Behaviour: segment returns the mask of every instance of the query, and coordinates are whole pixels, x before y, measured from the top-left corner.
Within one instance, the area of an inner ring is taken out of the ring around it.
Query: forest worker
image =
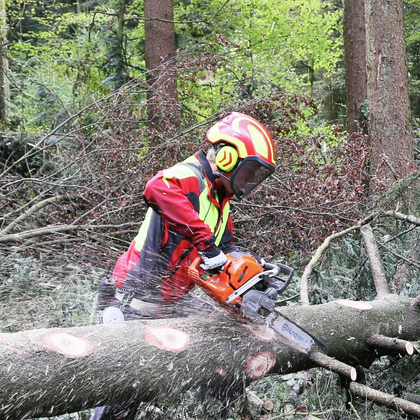
[[[188,268],[199,254],[204,262],[201,266],[204,270],[221,269],[226,261],[225,254],[238,250],[233,244],[232,219],[229,211],[231,198],[235,195],[239,200],[244,197],[275,171],[275,154],[273,140],[265,127],[252,117],[234,111],[208,129],[206,140],[212,146],[207,153],[200,151],[175,166],[159,172],[147,182],[144,193],[145,200],[149,207],[139,232],[125,253],[119,258],[112,275],[116,288],[111,308],[104,311],[103,318],[104,323],[146,317],[185,316],[192,312],[212,311],[212,306],[188,292],[195,286],[188,276]],[[99,299],[102,308],[107,305],[106,294],[104,299]]]
[[[264,126],[256,120],[242,113],[233,112],[222,119],[208,130],[206,140],[212,145],[207,154],[200,151],[175,166],[159,172],[146,183],[144,198],[149,207],[138,234],[127,250],[118,260],[113,272],[112,279],[116,287],[105,285],[103,279],[99,294],[99,309],[105,309],[102,313],[103,323],[109,323],[132,319],[184,316],[194,313],[213,312],[213,306],[188,292],[195,286],[188,276],[188,268],[199,254],[203,262],[201,266],[204,270],[221,270],[226,260],[226,254],[238,250],[233,244],[232,221],[230,213],[230,199],[235,195],[239,200],[244,197],[275,171],[275,153],[272,138]],[[91,420],[134,419],[139,404],[130,403],[122,405],[114,405],[96,408]]]

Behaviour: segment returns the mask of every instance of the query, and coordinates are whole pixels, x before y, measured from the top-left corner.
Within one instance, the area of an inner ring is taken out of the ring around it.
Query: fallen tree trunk
[[[412,301],[403,300],[395,296],[387,296],[383,299],[371,302],[358,302],[339,300],[318,306],[282,307],[280,311],[323,340],[328,347],[329,358],[316,351],[309,355],[296,351],[277,340],[272,331],[264,327],[241,322],[224,313],[212,316],[146,321],[132,321],[119,324],[60,329],[40,329],[11,334],[0,334],[0,418],[8,420],[60,414],[106,404],[136,400],[147,401],[162,395],[173,397],[180,395],[187,389],[200,390],[204,395],[218,391],[221,395],[241,388],[247,383],[270,373],[289,373],[320,365],[335,370],[355,380],[355,371],[350,367],[341,371],[343,363],[336,367],[338,361],[353,364],[368,365],[380,354],[405,351],[403,341],[417,341],[420,337],[420,311],[411,306]],[[396,346],[387,345],[387,338],[398,338]],[[377,351],[371,351],[377,344]]]

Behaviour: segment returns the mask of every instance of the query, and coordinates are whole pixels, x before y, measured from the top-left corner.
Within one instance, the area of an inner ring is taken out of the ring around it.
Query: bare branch
[[[73,197],[66,194],[63,195],[51,197],[41,201],[28,209],[25,213],[22,214],[13,221],[0,232],[0,236],[7,234],[13,230],[18,224],[22,222],[28,218],[33,214],[41,209],[47,205],[66,199],[69,199]]]
[[[374,389],[356,382],[352,382],[349,387],[351,393],[359,397],[373,401],[378,404],[383,405],[389,407],[394,407],[400,409],[406,413],[411,414],[415,416],[420,417],[420,405],[410,402],[410,401],[395,397],[394,396]]]
[[[374,236],[373,231],[370,225],[368,224],[361,227],[361,231],[362,237],[364,241],[370,264],[372,276],[374,281],[376,291],[379,298],[383,298],[385,296],[389,294],[389,290],[384,269],[375,237]]]
[[[391,216],[400,220],[409,222],[414,224],[420,226],[420,218],[416,217],[412,215],[406,215],[397,211],[388,211],[384,213],[384,215],[389,216]]]
[[[352,231],[360,229],[359,225],[353,226],[343,231],[335,233],[327,237],[321,245],[316,251],[312,258],[308,264],[305,268],[304,272],[300,280],[300,300],[303,305],[309,305],[308,280],[313,270],[314,266],[318,263],[322,256],[324,252],[329,246],[332,240],[336,239],[343,236]]]
[[[309,359],[314,362],[318,365],[344,376],[354,381],[357,379],[357,372],[355,368],[346,364],[326,355],[326,354],[316,351],[308,355]]]
[[[384,348],[390,350],[396,351],[401,353],[405,353],[409,355],[414,355],[414,347],[412,343],[408,341],[395,338],[387,337],[380,334],[376,334],[368,339],[368,344],[374,347],[379,348]]]
[[[77,230],[90,230],[110,228],[120,228],[124,226],[136,226],[139,224],[132,222],[130,222],[118,225],[63,225],[49,226],[14,234],[8,234],[6,235],[0,234],[0,243],[16,242],[40,236],[51,234],[67,232]]]

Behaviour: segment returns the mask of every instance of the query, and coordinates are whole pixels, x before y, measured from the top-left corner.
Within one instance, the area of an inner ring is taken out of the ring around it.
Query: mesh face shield
[[[246,158],[238,165],[230,179],[231,188],[236,197],[240,200],[247,195],[275,171],[275,167],[269,164],[258,157],[254,156],[251,156]]]

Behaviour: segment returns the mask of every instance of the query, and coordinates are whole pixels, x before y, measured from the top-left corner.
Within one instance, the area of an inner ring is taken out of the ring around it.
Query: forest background
[[[392,166],[388,157],[375,152],[369,125],[368,87],[354,114],[350,113],[348,101],[356,84],[349,84],[348,70],[352,62],[345,50],[349,17],[345,15],[346,2],[313,0],[276,1],[252,0],[174,1],[150,2],[122,0],[114,1],[0,1],[1,30],[0,155],[1,208],[0,303],[1,332],[14,332],[33,328],[86,325],[95,321],[92,309],[98,280],[109,270],[134,236],[146,209],[141,196],[145,181],[159,169],[174,164],[204,146],[205,133],[210,124],[233,109],[248,113],[265,123],[274,136],[278,157],[278,169],[275,176],[244,202],[234,202],[233,213],[237,242],[242,249],[291,265],[296,269],[296,277],[285,298],[290,306],[299,302],[299,279],[312,254],[327,236],[347,229],[374,211],[397,210],[417,214],[417,177],[394,169],[392,183],[383,171]],[[340,384],[333,373],[313,371],[304,375],[270,378],[256,384],[255,392],[263,399],[273,399],[278,414],[291,404],[327,418],[401,418],[400,414],[366,403],[350,410],[341,396]],[[309,293],[310,304],[323,303],[338,297],[359,300],[373,300],[376,293],[359,233],[350,234],[330,247],[312,276]],[[403,296],[419,296],[418,232],[404,221],[381,221],[375,226],[390,287]],[[406,46],[412,161],[417,165],[420,109],[420,1],[404,1],[403,35]],[[371,384],[381,383],[381,388],[397,395],[401,389],[418,394],[420,375],[417,359],[383,358],[372,369]],[[197,415],[195,404],[186,398],[184,417]],[[399,84],[398,75],[388,74],[392,84]],[[359,80],[368,82],[366,74],[359,74]],[[363,10],[363,2],[351,2]],[[162,13],[159,19],[149,17]]]

